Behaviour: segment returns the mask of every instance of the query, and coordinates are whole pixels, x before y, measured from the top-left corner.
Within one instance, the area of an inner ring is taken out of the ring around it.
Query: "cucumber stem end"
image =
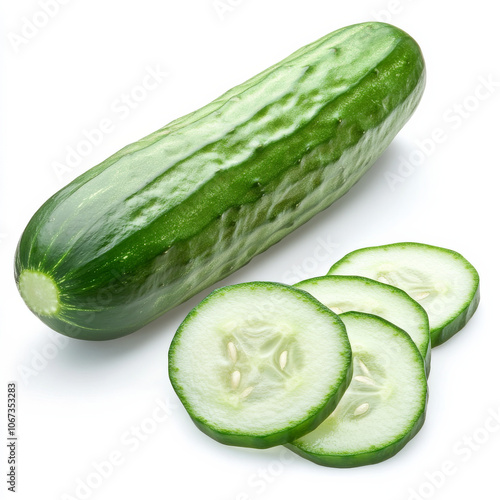
[[[43,316],[53,316],[57,314],[60,308],[59,294],[59,290],[54,280],[49,276],[43,272],[31,270],[23,270],[19,278],[18,286],[21,295],[27,305],[35,314]]]

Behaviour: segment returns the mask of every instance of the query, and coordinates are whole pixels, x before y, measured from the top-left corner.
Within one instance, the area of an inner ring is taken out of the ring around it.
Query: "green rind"
[[[362,281],[368,285],[378,287],[382,287],[394,294],[402,297],[409,302],[411,302],[415,309],[418,309],[421,313],[422,319],[426,320],[427,328],[429,332],[429,341],[426,349],[424,353],[421,353],[423,358],[427,377],[429,376],[431,364],[431,347],[429,323],[427,314],[422,306],[408,295],[405,291],[401,289],[388,284],[381,283],[372,279],[360,276],[336,275],[328,275],[311,278],[301,281],[292,286],[302,289],[302,286],[310,283],[314,283],[339,278],[341,279],[346,278],[353,278],[357,280]]]
[[[447,324],[442,327],[433,329],[431,333],[432,339],[432,346],[435,347],[441,345],[452,337],[462,329],[469,321],[477,309],[480,301],[479,275],[478,277],[477,286],[470,302]]]
[[[201,109],[175,121],[160,130],[123,149],[73,181],[48,200],[31,219],[20,240],[15,261],[16,282],[24,269],[39,270],[54,280],[60,291],[61,308],[57,315],[38,317],[53,329],[72,337],[91,340],[105,340],[129,334],[237,269],[345,194],[377,159],[412,114],[421,97],[425,83],[424,61],[417,43],[403,31],[382,23],[363,23],[338,30],[305,47]]]
[[[474,280],[475,285],[470,294],[469,299],[459,311],[453,316],[449,317],[446,323],[437,326],[431,329],[430,333],[431,337],[431,346],[435,347],[442,344],[448,340],[461,330],[468,322],[478,307],[480,300],[480,279],[477,271],[472,264],[459,253],[453,250],[442,247],[415,242],[402,242],[384,245],[367,247],[355,250],[347,254],[341,259],[332,265],[327,275],[335,275],[339,267],[345,262],[349,260],[351,256],[360,252],[369,251],[376,249],[395,247],[399,247],[402,245],[420,247],[425,247],[443,252],[453,256],[461,261],[470,272]]]
[[[350,345],[345,327],[337,315],[307,292],[279,283],[258,281],[227,286],[214,290],[194,308],[190,311],[176,332],[170,346],[168,354],[168,367],[169,377],[173,388],[186,410],[197,427],[207,435],[223,444],[235,446],[257,448],[261,449],[284,444],[313,430],[330,415],[340,401],[351,381],[353,369]],[[198,309],[218,295],[223,294],[232,289],[246,287],[268,287],[281,288],[291,291],[303,299],[313,303],[320,313],[329,315],[336,326],[341,328],[345,344],[348,348],[346,352],[345,367],[342,374],[332,387],[330,394],[326,397],[322,404],[312,409],[303,421],[283,429],[279,432],[261,435],[240,434],[216,427],[208,421],[196,415],[188,401],[184,390],[177,380],[176,374],[179,370],[175,366],[175,350],[181,338],[184,326],[198,313]]]
[[[321,454],[308,451],[293,442],[287,443],[285,446],[292,451],[302,457],[317,464],[328,467],[343,468],[350,468],[376,464],[391,458],[404,448],[408,443],[419,431],[422,427],[425,421],[428,398],[428,389],[425,395],[425,399],[422,403],[422,410],[416,419],[408,424],[407,431],[403,433],[399,439],[382,448],[368,450],[353,454]],[[350,311],[339,315],[341,319],[347,315],[354,316],[369,316],[381,321],[399,331],[399,333],[408,338],[411,345],[418,354],[418,358],[422,363],[422,370],[423,376],[422,381],[427,384],[426,380],[424,363],[419,351],[409,335],[406,332],[395,325],[378,316],[354,311]]]

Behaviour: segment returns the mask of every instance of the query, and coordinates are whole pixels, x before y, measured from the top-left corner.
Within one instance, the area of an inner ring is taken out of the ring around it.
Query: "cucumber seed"
[[[230,341],[227,345],[228,353],[230,358],[233,363],[235,363],[237,359],[237,352],[236,347],[234,343]]]
[[[282,352],[279,357],[279,363],[281,370],[285,370],[284,369],[287,363],[288,351],[286,350]]]
[[[241,375],[239,371],[237,370],[236,370],[231,373],[231,387],[234,389],[236,389],[239,385],[241,379]]]
[[[245,398],[253,391],[254,387],[250,386],[249,385],[241,394],[241,398]]]
[[[363,403],[355,409],[353,413],[355,417],[363,414],[367,412],[369,408],[369,404],[367,403]]]

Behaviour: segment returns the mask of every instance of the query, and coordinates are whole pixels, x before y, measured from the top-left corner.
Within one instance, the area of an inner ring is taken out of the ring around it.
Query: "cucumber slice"
[[[390,458],[403,448],[423,425],[427,401],[427,383],[423,360],[417,348],[407,333],[385,320],[374,315],[356,312],[347,312],[340,316],[346,327],[351,342],[354,360],[354,372],[351,384],[335,411],[312,432],[286,445],[292,451],[318,464],[333,467],[352,467],[377,463]]]
[[[229,286],[214,291],[189,313],[175,334],[169,352],[169,376],[175,391],[196,425],[209,436],[225,444],[263,448],[285,443],[314,429],[331,413],[342,397],[352,377],[352,358],[350,345],[344,325],[337,315],[306,292],[282,284],[263,282],[253,282]]]
[[[406,242],[365,248],[351,252],[333,265],[328,274],[341,275],[360,275],[393,285],[402,289],[423,306],[429,317],[432,347],[440,345],[464,327],[479,305],[479,277],[475,268],[461,255],[454,251],[439,247],[418,243]]]
[[[405,292],[401,289],[366,278],[357,276],[322,276],[303,281],[293,286],[308,292],[328,307],[338,314],[350,311],[366,312],[379,316],[399,327],[409,334],[419,350],[424,360],[427,376],[429,373],[431,348],[428,316],[423,308]]]

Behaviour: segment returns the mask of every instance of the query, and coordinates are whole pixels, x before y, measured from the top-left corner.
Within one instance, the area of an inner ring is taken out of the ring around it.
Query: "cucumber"
[[[401,289],[366,278],[357,276],[322,276],[303,281],[293,286],[308,292],[339,315],[344,312],[355,311],[370,313],[383,318],[399,327],[409,334],[419,350],[424,360],[427,376],[430,370],[430,362],[431,348],[428,316],[423,308],[405,292]]]
[[[354,372],[351,384],[339,404],[330,416],[312,432],[286,445],[294,452],[318,464],[333,467],[352,467],[378,463],[391,457],[403,448],[418,431],[424,423],[427,400],[427,385],[424,363],[419,351],[407,333],[385,320],[374,315],[356,312],[348,312],[339,315],[346,327],[351,344],[354,361]]]
[[[403,289],[423,306],[429,316],[431,343],[433,347],[443,343],[464,327],[477,308],[480,300],[479,283],[479,276],[475,268],[460,254],[452,250],[420,243],[405,242],[360,249],[348,254],[333,265],[328,274],[355,275],[365,276]]]
[[[411,37],[397,28],[383,23],[371,22],[342,28],[301,49],[197,111],[176,120],[139,141],[129,145],[62,188],[37,211],[22,234],[15,257],[15,276],[19,291],[29,308],[48,326],[68,336],[90,340],[107,340],[131,333],[236,270],[345,194],[378,158],[412,114],[421,97],[425,83],[424,61],[419,47]]]
[[[352,375],[352,360],[351,349],[344,325],[334,313],[306,292],[282,284],[262,282],[253,282],[229,286],[214,291],[189,313],[175,334],[169,350],[169,376],[175,391],[196,425],[209,436],[225,444],[261,448],[282,444],[313,429],[331,413],[346,390]]]

